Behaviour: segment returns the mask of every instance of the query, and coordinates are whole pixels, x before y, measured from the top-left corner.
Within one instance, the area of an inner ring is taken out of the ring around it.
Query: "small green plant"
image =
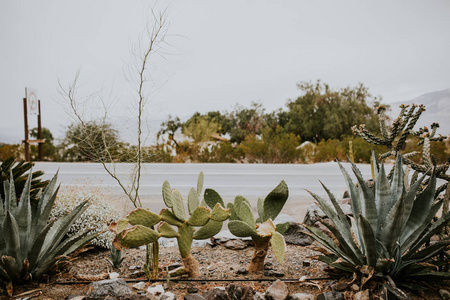
[[[275,226],[272,220],[276,218],[281,211],[289,196],[288,187],[284,181],[281,181],[279,185],[268,194],[264,200],[259,198],[257,203],[258,217],[255,221],[249,201],[245,198],[241,196],[237,196],[233,203],[228,203],[227,207],[231,209],[231,215],[228,227],[231,233],[239,237],[251,237],[255,244],[255,249],[248,271],[251,273],[264,270],[264,263],[270,244],[277,259],[282,264],[283,264],[286,245],[282,234],[286,231],[289,225],[288,223],[280,224]],[[205,190],[205,201],[210,205],[217,203],[223,203],[221,197],[213,190]]]
[[[90,234],[89,230],[83,231],[69,238],[64,239],[70,226],[86,209],[87,201],[83,202],[65,216],[55,221],[48,222],[58,189],[56,185],[57,175],[53,177],[39,199],[37,207],[33,208],[30,203],[31,176],[28,174],[19,203],[17,201],[13,175],[10,173],[10,180],[3,183],[6,196],[0,208],[0,279],[6,282],[22,283],[39,278],[63,258],[92,240],[98,234]]]
[[[10,180],[10,174],[12,173],[14,179],[14,183],[16,194],[16,199],[19,199],[25,186],[25,184],[28,178],[27,172],[30,171],[34,164],[30,162],[21,161],[17,163],[15,157],[11,156],[3,161],[0,166],[0,183],[2,183],[6,180]],[[32,178],[30,190],[30,198],[32,205],[36,204],[40,197],[39,193],[48,185],[49,181],[43,181],[39,178],[45,173],[42,171],[33,171],[32,174]],[[6,199],[4,187],[0,184],[0,196],[2,199]]]
[[[189,217],[186,217],[186,213],[181,194],[178,190],[172,189],[168,181],[163,182],[162,194],[164,201],[168,209],[163,209],[158,215],[146,209],[139,208],[131,212],[124,218],[113,224],[110,228],[117,233],[114,245],[120,249],[121,246],[128,247],[138,246],[156,242],[160,237],[173,238],[177,238],[178,246],[183,262],[184,266],[171,271],[170,276],[178,276],[186,273],[193,277],[198,277],[200,273],[197,260],[190,253],[193,239],[201,240],[211,238],[221,230],[224,221],[229,218],[230,214],[229,209],[225,209],[222,204],[216,203],[211,211],[205,204],[200,205],[200,195],[203,188],[203,172],[198,175],[197,188],[191,188],[188,195],[187,208],[188,206]],[[129,224],[131,227],[127,228]],[[172,227],[173,225],[177,230]]]
[[[430,259],[436,256],[450,245],[450,239],[437,242],[431,245],[427,244],[431,237],[439,232],[450,220],[450,212],[433,221],[442,204],[442,198],[435,201],[436,177],[436,167],[433,171],[425,188],[421,190],[425,175],[410,184],[412,185],[407,190],[404,183],[405,179],[402,166],[402,157],[399,153],[396,158],[392,180],[388,180],[383,163],[380,166],[374,157],[375,182],[373,187],[369,187],[355,164],[351,162],[353,171],[359,183],[356,188],[347,172],[340,163],[341,170],[347,182],[350,193],[353,216],[349,221],[343,212],[332,193],[323,185],[330,199],[331,203],[310,192],[319,206],[335,226],[330,225],[326,222],[322,222],[333,234],[334,240],[314,226],[305,225],[311,236],[331,252],[320,256],[321,260],[332,266],[345,272],[365,274],[367,280],[371,278],[377,278],[391,283],[390,290],[396,289],[395,285],[409,287],[414,286],[407,280],[444,279],[450,279],[450,273],[437,271],[439,263]]]
[[[122,259],[122,251],[118,249],[111,245],[110,250],[110,258],[112,259],[107,259],[107,260],[111,265],[114,269],[119,269],[124,259],[123,257]]]

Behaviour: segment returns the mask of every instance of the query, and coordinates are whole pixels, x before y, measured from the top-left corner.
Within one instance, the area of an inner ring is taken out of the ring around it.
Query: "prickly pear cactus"
[[[272,220],[276,218],[281,211],[287,200],[289,195],[288,188],[285,182],[281,181],[279,185],[268,194],[264,200],[260,198],[257,204],[258,217],[255,221],[251,206],[248,200],[241,196],[237,196],[233,203],[228,203],[227,207],[231,209],[231,216],[228,225],[230,232],[239,237],[251,237],[255,244],[255,248],[254,255],[248,270],[250,273],[264,270],[264,261],[270,244],[278,261],[282,264],[284,260],[285,248],[286,248],[284,238],[282,235],[288,228],[288,224],[280,224],[275,226]],[[212,204],[221,201],[220,196],[213,193],[205,193],[205,201]]]
[[[223,202],[216,202],[211,208],[201,206],[200,196],[203,188],[204,174],[201,172],[198,177],[196,188],[191,188],[188,194],[187,203],[187,215],[181,194],[178,190],[172,189],[168,181],[163,182],[162,193],[164,202],[168,208],[161,211],[159,215],[142,208],[139,208],[129,213],[127,217],[118,222],[111,227],[117,234],[114,244],[119,248],[122,246],[129,247],[143,245],[157,241],[160,237],[173,238],[177,238],[180,253],[183,260],[184,266],[171,272],[170,276],[176,276],[188,273],[191,277],[195,277],[199,275],[198,262],[190,254],[193,239],[201,240],[210,238],[217,234],[221,229],[224,221],[230,217],[230,208],[225,209]],[[156,230],[151,229],[156,225]]]

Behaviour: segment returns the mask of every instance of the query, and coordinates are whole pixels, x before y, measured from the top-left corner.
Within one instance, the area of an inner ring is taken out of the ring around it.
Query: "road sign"
[[[37,115],[39,114],[38,103],[37,90],[30,88],[26,88],[27,106],[27,111],[29,115]]]

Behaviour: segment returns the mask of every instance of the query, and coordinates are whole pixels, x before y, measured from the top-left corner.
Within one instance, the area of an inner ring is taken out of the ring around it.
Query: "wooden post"
[[[37,135],[38,140],[42,140],[42,136],[41,117],[41,113],[40,100],[38,100],[38,117],[37,115],[38,123],[38,137]],[[39,161],[42,161],[43,159],[43,144],[42,142],[38,142],[38,157]]]
[[[24,114],[24,122],[25,134],[25,138],[23,142],[25,145],[25,161],[29,162],[30,160],[30,156],[29,137],[28,122],[27,103],[27,98],[23,98]]]

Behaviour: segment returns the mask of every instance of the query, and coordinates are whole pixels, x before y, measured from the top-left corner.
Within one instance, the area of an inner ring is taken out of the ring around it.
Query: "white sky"
[[[247,106],[253,101],[261,102],[268,111],[283,107],[288,99],[294,99],[300,94],[296,86],[297,82],[321,80],[336,88],[364,83],[373,95],[381,96],[387,103],[411,99],[425,93],[450,88],[450,1],[359,1],[299,1],[238,0],[220,1],[203,0],[193,1],[179,0],[154,2],[148,1],[79,0],[75,1],[0,0],[0,142],[18,142],[23,139],[23,123],[22,100],[25,86],[37,89],[42,106],[43,126],[49,128],[56,137],[62,137],[71,120],[63,108],[64,100],[58,92],[58,79],[66,88],[80,68],[78,96],[82,97],[101,91],[104,100],[116,103],[110,110],[111,121],[120,128],[125,140],[130,140],[133,136],[137,83],[124,80],[124,70],[133,62],[131,52],[145,28],[151,6],[157,12],[168,7],[168,34],[166,39],[170,44],[164,59],[152,60],[153,82],[145,89],[150,97],[146,115],[154,132],[169,114],[186,118],[196,111],[229,110],[237,103]],[[92,108],[98,105],[98,98],[94,97],[85,114],[97,114]],[[36,127],[36,120],[30,119],[30,128]]]

